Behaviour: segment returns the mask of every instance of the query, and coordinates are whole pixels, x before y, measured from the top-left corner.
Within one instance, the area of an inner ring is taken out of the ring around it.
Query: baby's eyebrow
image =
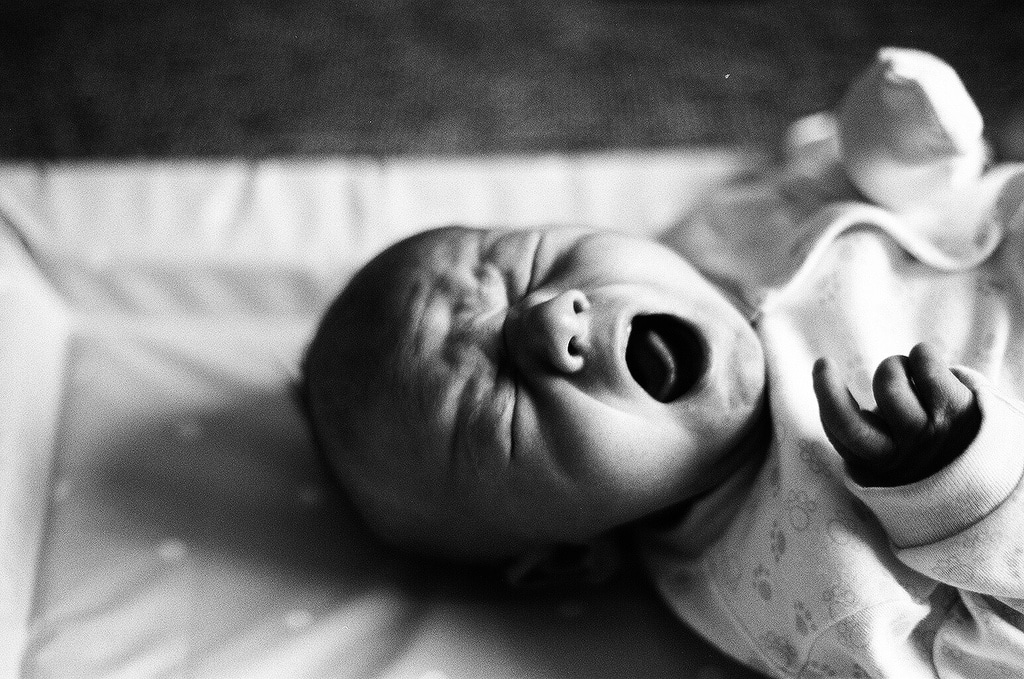
[[[457,408],[449,444],[449,451],[453,465],[468,465],[478,473],[500,462],[492,457],[496,448],[501,451],[500,464],[507,464],[512,458],[511,420],[516,402],[503,399],[494,400],[495,394],[490,391],[485,377],[476,371],[467,375],[459,391]]]

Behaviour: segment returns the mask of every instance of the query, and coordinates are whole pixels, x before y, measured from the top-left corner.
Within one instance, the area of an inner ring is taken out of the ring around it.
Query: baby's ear
[[[513,558],[504,569],[503,574],[506,584],[516,588],[534,590],[595,586],[606,582],[619,572],[622,562],[618,544],[612,536],[603,536],[582,544],[561,543],[550,546],[540,547]]]

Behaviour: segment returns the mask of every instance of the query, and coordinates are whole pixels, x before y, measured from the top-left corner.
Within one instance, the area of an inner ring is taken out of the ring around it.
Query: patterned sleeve
[[[896,488],[865,488],[848,481],[850,488],[871,508],[889,535],[896,557],[915,571],[955,589],[958,594],[937,631],[931,654],[939,677],[967,676],[982,677],[1024,676],[1024,482],[1024,404],[1005,398],[979,378],[973,383],[984,419],[977,438],[959,459],[934,476],[914,484]]]

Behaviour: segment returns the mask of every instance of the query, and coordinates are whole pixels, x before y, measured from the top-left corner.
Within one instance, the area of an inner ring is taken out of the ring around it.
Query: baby
[[[332,307],[310,349],[306,367],[309,402],[320,440],[371,524],[390,541],[409,548],[440,551],[448,557],[491,558],[516,554],[540,545],[581,542],[718,486],[751,454],[764,423],[764,361],[757,335],[731,303],[679,256],[655,242],[611,233],[564,229],[514,231],[447,228],[421,234],[388,249],[360,272]]]
[[[327,312],[306,355],[304,395],[315,436],[368,525],[385,541],[403,548],[452,558],[492,561],[511,559],[520,574],[575,552],[626,525],[633,530],[656,585],[682,619],[739,661],[777,677],[888,677],[1019,676],[1024,669],[1024,489],[1018,488],[1023,471],[1024,243],[1016,231],[1024,175],[1015,167],[981,173],[983,143],[949,89],[949,68],[928,54],[888,49],[850,91],[837,117],[818,117],[798,128],[783,175],[732,188],[657,242],[615,233],[576,229],[492,230],[451,227],[422,233],[386,249],[357,274]]]

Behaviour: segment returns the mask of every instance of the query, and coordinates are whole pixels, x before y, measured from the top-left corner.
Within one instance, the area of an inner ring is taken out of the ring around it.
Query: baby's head
[[[450,227],[426,232],[392,245],[359,272],[328,310],[305,357],[304,384],[310,419],[318,441],[365,520],[387,543],[454,558],[491,559],[546,545],[581,542],[695,496],[717,484],[739,464],[734,451],[758,419],[763,406],[765,371],[761,346],[748,322],[715,287],[675,253],[652,241],[614,233],[568,229],[516,231]]]

